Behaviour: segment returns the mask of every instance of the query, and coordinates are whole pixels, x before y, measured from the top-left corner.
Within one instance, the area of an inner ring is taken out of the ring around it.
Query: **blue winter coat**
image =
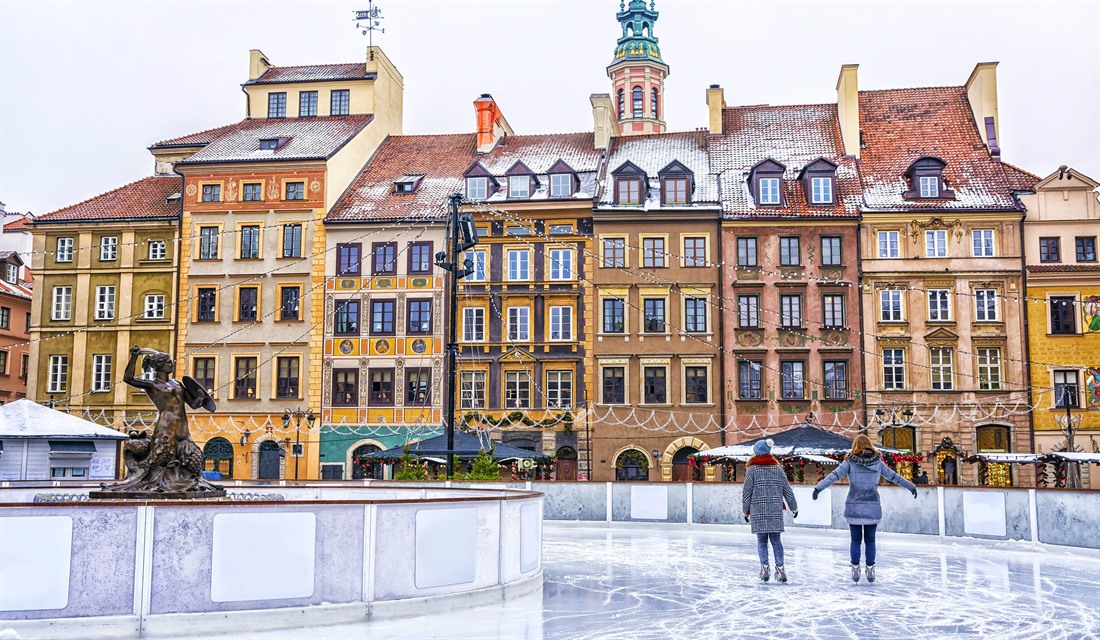
[[[845,476],[849,478],[849,489],[845,505],[844,517],[849,524],[860,525],[879,524],[882,514],[878,486],[880,477],[914,492],[916,487],[910,482],[899,475],[883,462],[880,455],[871,451],[865,451],[862,455],[848,457],[831,473],[816,485],[816,490],[823,490]]]
[[[742,493],[742,512],[750,514],[751,532],[756,533],[775,533],[784,531],[784,521],[783,516],[784,500],[792,512],[798,509],[793,491],[790,486],[783,468],[772,455],[755,456],[750,460]]]

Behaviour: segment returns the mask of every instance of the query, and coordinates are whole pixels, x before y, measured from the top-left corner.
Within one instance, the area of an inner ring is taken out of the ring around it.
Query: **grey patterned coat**
[[[910,482],[898,474],[883,462],[880,455],[867,450],[862,456],[849,456],[832,472],[815,486],[817,490],[822,490],[845,476],[849,478],[849,486],[844,515],[847,522],[854,525],[862,525],[879,524],[882,515],[878,486],[880,476],[915,493],[915,486]]]
[[[798,510],[797,503],[782,466],[770,455],[753,457],[750,461],[742,492],[742,512],[750,514],[751,532],[756,533],[775,533],[784,531],[783,506],[785,501],[787,506],[793,512]]]

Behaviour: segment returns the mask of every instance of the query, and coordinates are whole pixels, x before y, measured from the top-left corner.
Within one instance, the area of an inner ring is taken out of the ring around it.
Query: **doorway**
[[[259,450],[258,479],[280,479],[280,465],[282,454],[281,448],[275,441],[267,440],[260,443]]]

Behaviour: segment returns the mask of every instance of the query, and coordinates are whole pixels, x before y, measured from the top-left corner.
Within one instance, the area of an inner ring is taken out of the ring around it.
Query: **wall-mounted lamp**
[[[242,447],[247,446],[249,437],[252,433],[246,429],[243,433],[240,439],[240,444]]]

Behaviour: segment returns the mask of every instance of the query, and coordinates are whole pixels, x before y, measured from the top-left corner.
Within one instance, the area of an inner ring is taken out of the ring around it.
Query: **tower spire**
[[[616,102],[616,112],[621,135],[663,133],[666,123],[662,120],[664,91],[663,81],[670,70],[662,58],[657,38],[654,34],[654,27],[659,15],[652,0],[647,4],[645,0],[620,0],[620,11],[615,15],[622,30],[617,42],[612,63],[606,69],[613,86],[612,95]]]

